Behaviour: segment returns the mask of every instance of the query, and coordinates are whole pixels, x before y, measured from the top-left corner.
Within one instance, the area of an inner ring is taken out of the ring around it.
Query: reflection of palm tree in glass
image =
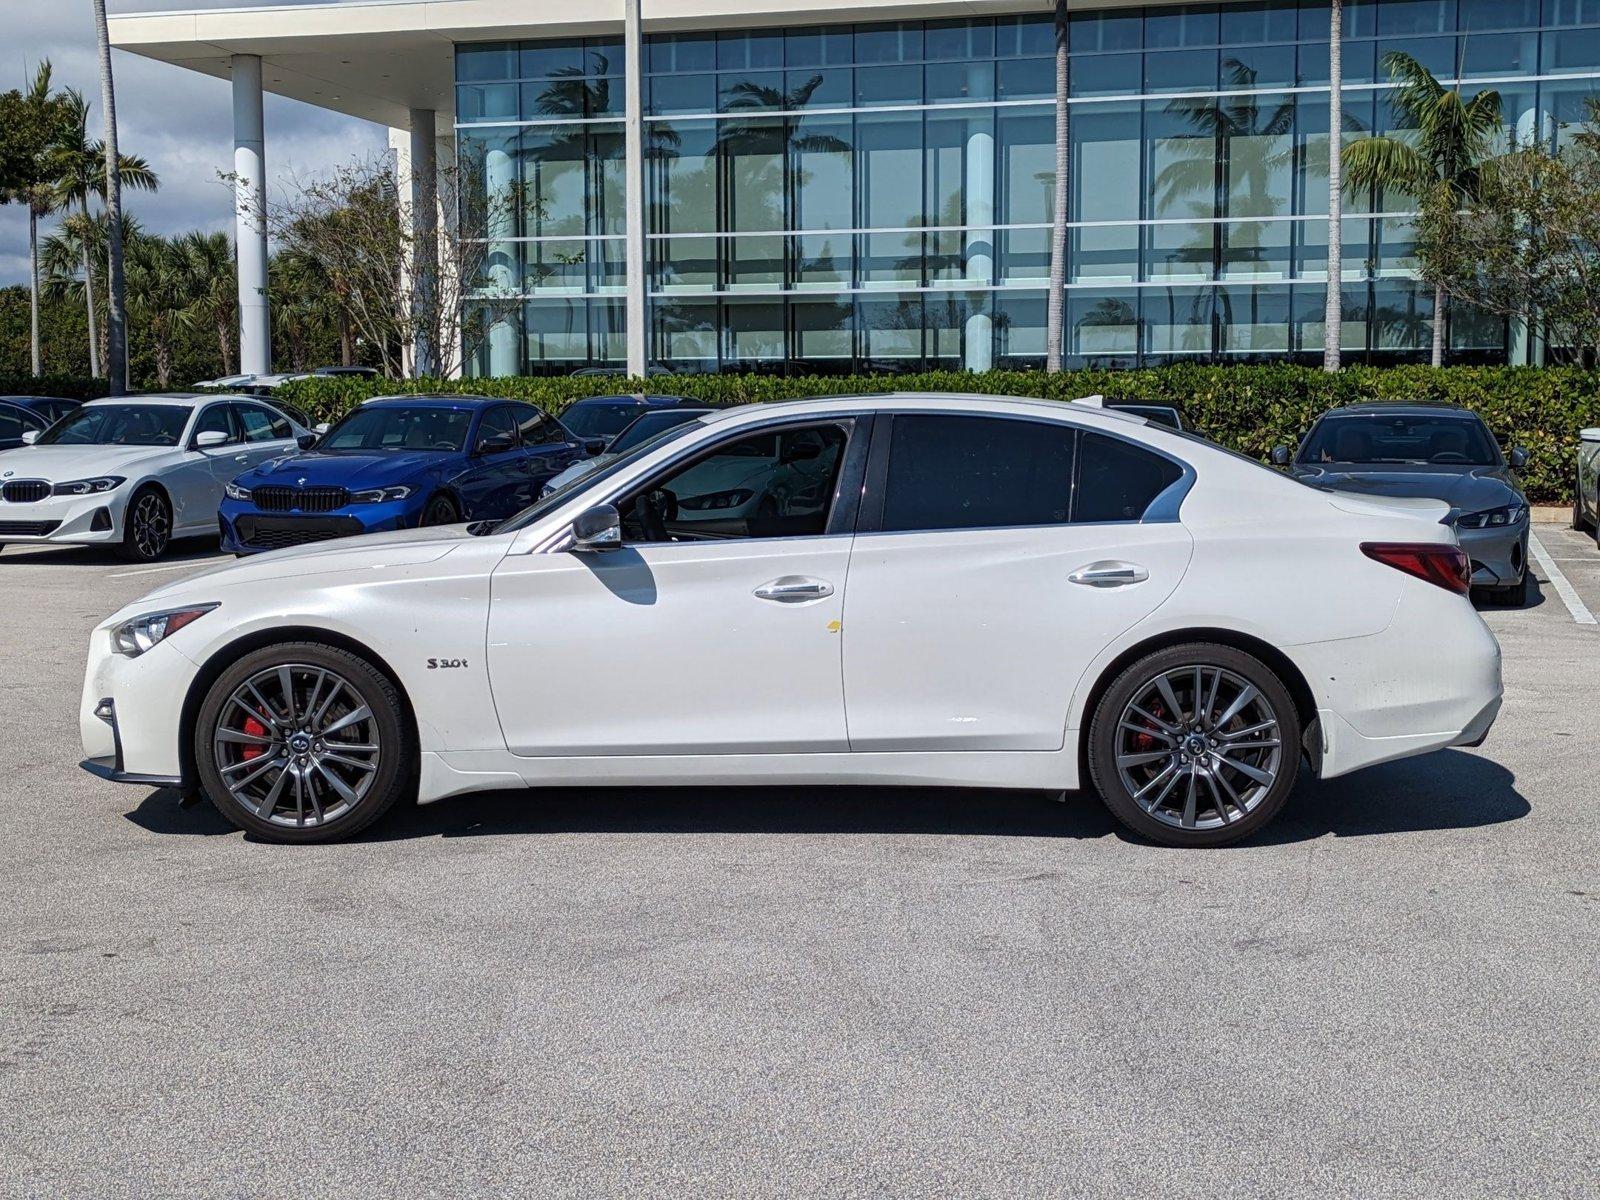
[[[1074,325],[1076,330],[1099,329],[1114,331],[1127,330],[1132,331],[1133,343],[1124,348],[1103,345],[1092,350],[1083,347],[1083,337],[1079,332],[1077,352],[1084,355],[1098,354],[1135,354],[1137,349],[1137,316],[1133,307],[1128,301],[1112,297],[1104,297]]]

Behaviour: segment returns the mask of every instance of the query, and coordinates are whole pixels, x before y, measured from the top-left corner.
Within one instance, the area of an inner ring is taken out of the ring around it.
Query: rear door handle
[[[799,603],[826,597],[833,593],[833,586],[826,581],[808,577],[791,575],[778,578],[755,589],[753,594],[758,598],[779,603]]]
[[[1136,564],[1112,560],[1103,560],[1088,564],[1069,575],[1069,581],[1075,584],[1099,588],[1119,587],[1142,582],[1149,578],[1148,570]]]

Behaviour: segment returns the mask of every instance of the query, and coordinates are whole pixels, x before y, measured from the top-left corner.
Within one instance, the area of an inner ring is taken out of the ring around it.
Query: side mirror
[[[1278,445],[1273,448],[1270,453],[1271,462],[1275,465],[1281,467],[1290,465],[1292,452],[1290,447],[1286,445]]]
[[[1589,427],[1581,430],[1579,436],[1581,441],[1595,443],[1600,441],[1600,427]],[[24,433],[24,440],[26,440],[28,435]]]
[[[24,445],[33,445],[38,439],[39,435],[39,431],[35,430],[26,430],[21,435],[21,440]]]
[[[331,426],[328,422],[323,422],[317,424],[314,428],[313,432],[320,436],[326,434],[329,430]]]
[[[317,434],[308,433],[300,435],[296,438],[296,443],[299,449],[304,450],[309,450],[314,447],[319,439]]]
[[[607,444],[607,439],[599,437],[582,438],[582,447],[588,455],[595,456],[604,452]]]
[[[617,508],[611,504],[602,504],[581,512],[572,524],[573,549],[579,551],[600,551],[620,548],[622,544],[621,519]]]
[[[514,435],[496,435],[480,442],[473,453],[478,456],[487,456],[506,452],[514,448],[515,444]]]
[[[1515,470],[1520,470],[1525,467],[1529,459],[1528,452],[1522,447],[1513,447],[1508,456],[1509,466]]]
[[[209,430],[198,433],[194,438],[193,443],[196,449],[206,449],[219,447],[225,445],[229,440],[226,432],[214,430]]]

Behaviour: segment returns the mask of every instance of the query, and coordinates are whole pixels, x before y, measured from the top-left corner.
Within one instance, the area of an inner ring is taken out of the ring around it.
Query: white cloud
[[[125,208],[153,232],[169,234],[197,228],[211,230],[232,228],[230,192],[217,176],[232,167],[231,99],[228,82],[118,51],[112,63],[116,86],[121,150],[147,158],[162,181],[158,193],[125,193]],[[12,36],[0,57],[0,91],[23,85],[39,60],[50,59],[58,86],[75,86],[94,102],[91,127],[100,123],[98,68],[90,4],[85,0],[3,0]],[[386,145],[386,130],[373,124],[269,94],[266,105],[267,163],[271,179],[313,175],[336,163],[377,153]],[[0,285],[27,281],[27,223],[25,213],[13,206],[0,207]],[[242,0],[112,0],[112,12],[167,8],[237,6]]]

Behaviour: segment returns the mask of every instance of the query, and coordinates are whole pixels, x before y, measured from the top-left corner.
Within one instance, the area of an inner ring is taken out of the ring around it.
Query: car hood
[[[22,446],[0,454],[0,480],[34,478],[56,482],[112,474],[121,474],[145,462],[178,453],[177,446],[56,445]]]
[[[335,572],[350,573],[373,568],[418,565],[438,560],[471,538],[466,524],[417,528],[358,536],[258,554],[193,574],[152,591],[130,607],[148,612],[151,601],[214,598],[217,589]]]
[[[444,462],[451,456],[446,451],[400,451],[369,453],[318,453],[313,451],[292,454],[267,461],[239,478],[240,485],[246,487],[270,484],[293,486],[332,486],[358,488],[399,484]]]
[[[1523,501],[1520,492],[1502,468],[1412,465],[1397,465],[1376,470],[1342,469],[1336,463],[1325,469],[1309,466],[1296,466],[1295,477],[1314,487],[1371,497],[1436,499],[1461,512],[1473,512]]]

